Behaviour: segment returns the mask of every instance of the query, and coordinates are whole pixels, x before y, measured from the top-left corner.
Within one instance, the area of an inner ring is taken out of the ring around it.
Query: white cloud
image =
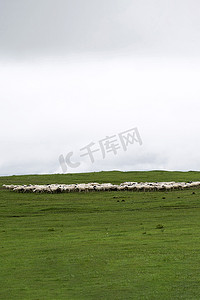
[[[130,153],[122,152],[115,156],[110,154],[104,161],[98,157],[94,164],[84,159],[80,167],[72,172],[111,169],[129,170],[134,169],[200,169],[200,164],[198,151],[200,144],[198,137],[200,126],[198,120],[200,91],[198,83],[200,64],[199,60],[171,60],[127,57],[119,59],[108,59],[103,57],[99,60],[91,56],[89,58],[77,57],[69,59],[40,61],[21,63],[2,63],[0,71],[1,89],[0,101],[1,107],[0,125],[2,129],[0,136],[2,143],[1,149],[0,170],[2,175],[17,173],[41,173],[55,172],[59,170],[58,158],[61,153],[65,155],[71,151],[75,151],[78,158],[80,148],[84,147],[92,141],[96,143],[103,138],[137,126],[140,132],[143,142],[141,147],[131,146]]]

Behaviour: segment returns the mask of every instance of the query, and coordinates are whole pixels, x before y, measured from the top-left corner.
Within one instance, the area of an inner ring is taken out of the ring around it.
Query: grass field
[[[191,189],[182,191],[164,192],[100,192],[56,194],[21,194],[0,189],[0,299],[4,300],[21,299],[83,300],[98,299],[156,299],[160,300],[177,299],[200,299],[200,189]],[[159,171],[145,172],[115,172],[57,175],[41,175],[0,177],[0,184],[40,184],[61,183],[102,182],[120,183],[126,181],[200,181],[200,172],[163,172]]]

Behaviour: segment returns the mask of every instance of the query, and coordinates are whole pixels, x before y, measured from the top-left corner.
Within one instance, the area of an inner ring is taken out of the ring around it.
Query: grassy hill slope
[[[200,189],[191,189],[182,191],[166,192],[103,192],[56,194],[23,194],[0,190],[0,262],[1,272],[0,299],[19,299],[85,300],[93,299],[200,299],[200,271],[199,267],[200,259]],[[89,182],[93,181],[117,183],[127,181],[181,181],[200,180],[200,172],[164,172],[160,171],[144,172],[116,172],[86,173],[82,174],[13,176],[0,178],[0,184],[33,184]]]

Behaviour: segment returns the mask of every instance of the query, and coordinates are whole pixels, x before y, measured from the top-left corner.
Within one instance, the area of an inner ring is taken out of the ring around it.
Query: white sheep
[[[133,182],[124,182],[119,185],[108,183],[103,183],[101,184],[97,183],[67,184],[69,185],[63,184],[37,185],[3,185],[4,189],[12,190],[18,192],[30,192],[41,193],[43,192],[48,193],[69,192],[80,191],[78,192],[101,191],[126,191],[124,190],[133,191],[146,191],[144,192],[153,191],[169,191],[179,189],[177,190],[182,190],[186,188],[194,188],[200,187],[200,181],[194,182],[176,182],[173,181],[169,182],[149,182],[141,183]]]

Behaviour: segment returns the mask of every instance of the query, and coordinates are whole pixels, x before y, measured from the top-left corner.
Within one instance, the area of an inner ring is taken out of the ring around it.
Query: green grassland
[[[181,191],[165,192],[105,192],[46,194],[17,193],[0,189],[0,299],[4,300],[21,299],[83,300],[98,299],[156,299],[160,300],[177,299],[200,299],[200,189],[190,189]],[[127,181],[200,181],[200,172],[166,172],[162,171],[140,172],[115,172],[110,172],[58,175],[37,175],[0,177],[0,185],[5,184],[44,184],[57,183],[110,182],[116,184]]]

